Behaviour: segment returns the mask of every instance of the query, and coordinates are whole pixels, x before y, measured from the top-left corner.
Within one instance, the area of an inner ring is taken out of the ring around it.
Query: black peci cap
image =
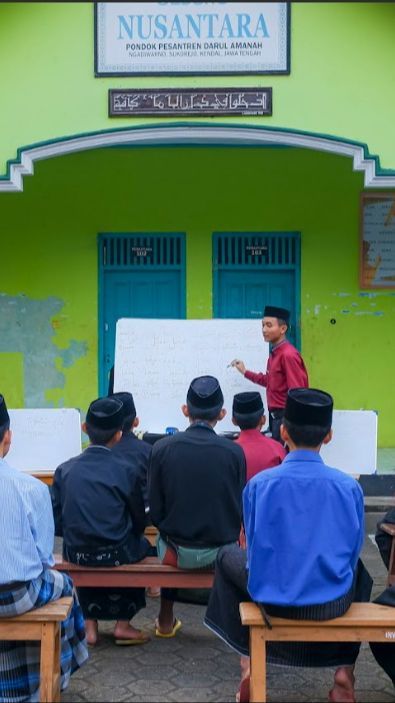
[[[108,397],[114,398],[122,402],[123,406],[124,419],[131,417],[136,418],[136,410],[134,402],[133,395],[129,392],[124,392],[117,392],[112,394]]]
[[[3,425],[9,424],[10,420],[5,400],[3,395],[0,394],[0,426],[5,426]]]
[[[102,397],[92,402],[89,407],[86,417],[86,422],[91,426],[98,429],[110,430],[114,430],[114,433],[122,428],[124,419],[123,403],[119,399],[111,397]]]
[[[198,417],[200,412],[215,411],[219,413],[223,406],[224,398],[219,382],[214,376],[201,376],[194,379],[190,384],[187,395],[187,405],[190,412],[193,416]]]
[[[251,392],[245,392],[239,393],[234,396],[232,409],[233,415],[236,419],[238,417],[248,418],[256,415],[259,417],[264,414],[264,407],[262,398],[259,392],[253,391]]]
[[[330,428],[332,423],[333,405],[333,400],[332,396],[325,392],[317,389],[309,388],[295,388],[288,391],[284,415],[284,419],[296,425],[301,426],[309,425],[326,428]]]
[[[263,317],[273,317],[284,320],[288,325],[289,323],[290,315],[290,311],[284,308],[272,306],[265,306],[263,314]]]

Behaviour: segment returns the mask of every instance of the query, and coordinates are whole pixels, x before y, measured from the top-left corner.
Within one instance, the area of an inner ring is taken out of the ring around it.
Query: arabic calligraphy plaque
[[[209,116],[224,115],[251,116],[272,115],[272,88],[249,88],[245,89],[229,88],[210,88],[206,89],[159,89],[153,90],[141,89],[109,90],[109,117],[142,116],[162,116],[167,117],[175,115],[190,116]]]

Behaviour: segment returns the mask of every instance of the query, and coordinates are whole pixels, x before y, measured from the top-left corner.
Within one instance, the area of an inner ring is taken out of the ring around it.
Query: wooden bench
[[[152,546],[156,546],[156,541],[158,533],[158,529],[154,526],[150,525],[145,528],[144,533],[145,536],[148,540]]]
[[[259,608],[256,604],[249,602],[240,604],[240,612],[242,623],[250,628],[250,654],[251,660],[250,703],[266,703],[266,642],[277,641],[302,642],[360,642],[364,641],[387,642],[395,642],[395,608],[369,603],[353,603],[345,615],[339,618],[325,621],[294,620],[271,617],[272,630],[266,626]]]
[[[391,548],[389,565],[387,581],[387,586],[391,586],[395,585],[395,524],[387,523],[382,523],[379,528],[384,532],[393,537],[392,538],[392,543]]]
[[[137,563],[111,567],[88,567],[76,565],[62,560],[61,555],[55,555],[55,569],[69,573],[76,587],[155,587],[178,588],[211,588],[214,576],[214,570],[185,570],[161,564],[157,557],[148,557]]]
[[[0,640],[7,641],[40,641],[41,645],[40,658],[40,699],[41,703],[60,702],[60,623],[65,620],[69,613],[72,605],[72,597],[63,597],[40,608],[34,609],[16,617],[6,618],[0,618]]]

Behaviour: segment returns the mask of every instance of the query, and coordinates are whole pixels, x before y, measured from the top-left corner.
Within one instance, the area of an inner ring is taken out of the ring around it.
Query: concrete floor
[[[205,607],[176,604],[176,612],[183,622],[182,628],[174,639],[166,640],[154,639],[153,626],[158,607],[158,600],[147,599],[147,608],[136,617],[134,622],[151,633],[152,639],[148,644],[138,647],[115,647],[112,638],[112,623],[100,625],[101,643],[95,648],[90,650],[90,660],[72,679],[70,687],[62,696],[62,703],[97,701],[120,701],[142,703],[146,701],[179,702],[233,702],[239,679],[238,657],[207,629],[202,624]],[[325,702],[332,682],[333,669],[301,669],[269,666],[268,681],[268,697],[271,702]],[[356,671],[357,701],[366,703],[375,702],[395,702],[395,690],[391,682],[376,663],[367,644],[363,645],[357,663]],[[372,537],[381,513],[366,513],[366,537],[363,555],[364,562],[374,579],[374,595],[378,595],[384,588],[386,572]]]

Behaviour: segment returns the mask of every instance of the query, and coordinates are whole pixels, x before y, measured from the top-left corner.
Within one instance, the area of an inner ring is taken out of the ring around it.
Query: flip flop
[[[155,624],[155,635],[156,637],[165,638],[173,638],[181,627],[182,623],[179,619],[175,619],[172,631],[168,633],[162,633],[159,629],[157,622]]]
[[[142,645],[147,643],[150,641],[150,637],[146,636],[148,637],[132,638],[119,638],[115,639],[115,645],[120,646],[131,646]]]

